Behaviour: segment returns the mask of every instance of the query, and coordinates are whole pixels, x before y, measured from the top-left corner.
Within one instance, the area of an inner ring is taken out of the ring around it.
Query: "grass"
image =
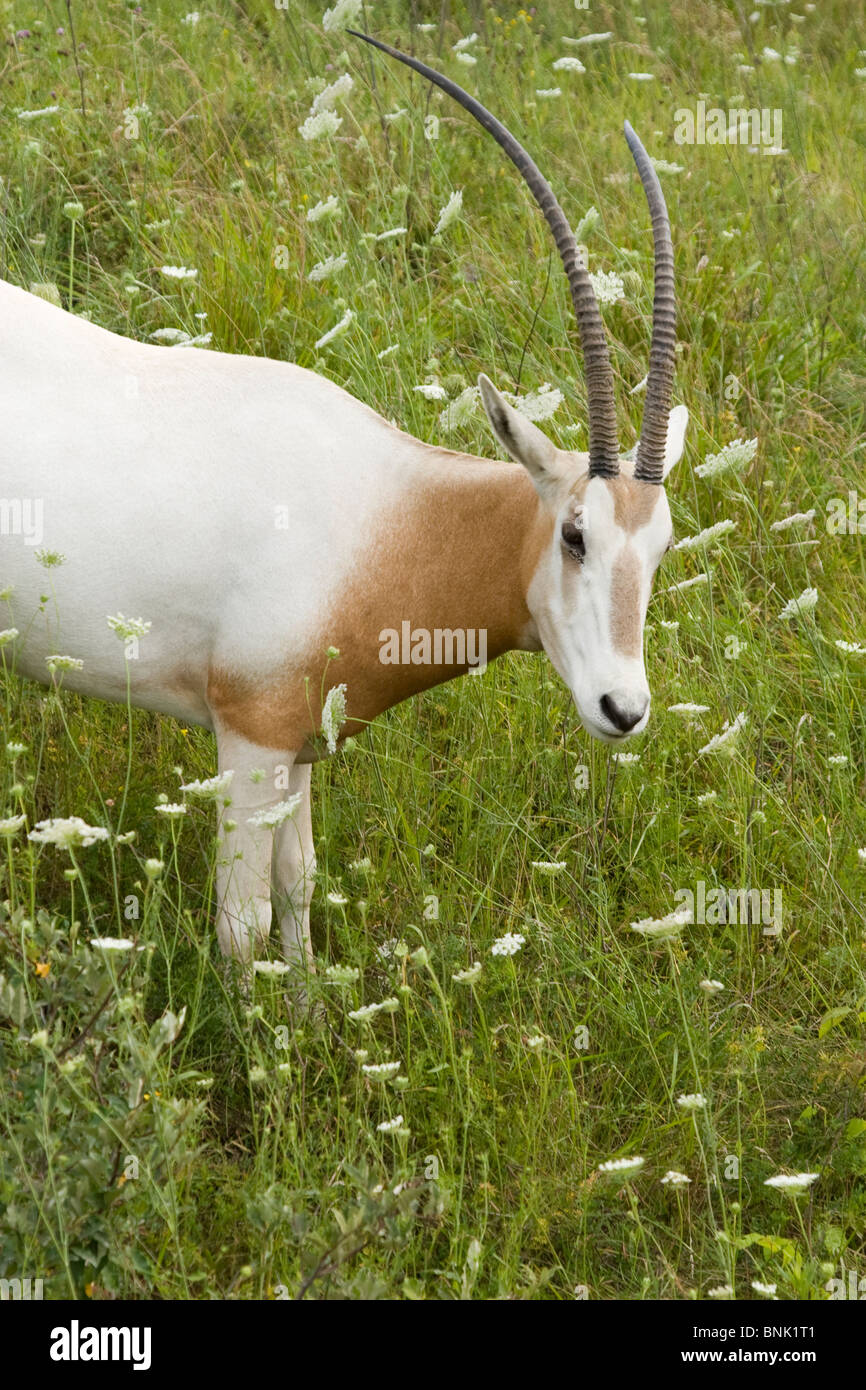
[[[860,535],[828,530],[831,500],[861,486],[864,436],[863,202],[863,9],[857,4],[746,7],[689,0],[576,11],[562,0],[533,8],[413,0],[416,50],[472,88],[534,152],[574,225],[595,205],[601,218],[586,235],[591,267],[621,274],[627,299],[606,309],[625,448],[636,437],[648,348],[652,276],[647,211],[620,130],[627,116],[655,155],[683,168],[662,174],[674,228],[680,311],[677,395],[691,410],[686,456],[668,485],[680,537],[729,517],[736,526],[707,546],[667,557],[646,628],[653,720],[632,764],[589,742],[546,658],[515,656],[394,710],[314,776],[314,826],[321,875],[312,917],[319,967],[309,1018],[291,1021],[277,976],[257,975],[248,991],[221,966],[213,933],[213,816],[206,806],[171,824],[153,810],[159,796],[215,770],[212,738],[159,717],[2,679],[4,743],[1,810],[28,820],[72,814],[137,836],[65,853],[6,836],[0,934],[0,1206],[0,1274],[44,1279],[46,1297],[703,1299],[719,1287],[755,1299],[754,1280],[796,1300],[828,1298],[828,1279],[866,1276],[864,1056],[864,657],[835,645],[863,640],[864,556]],[[513,170],[467,118],[419,81],[321,25],[322,4],[212,3],[192,25],[184,4],[74,6],[76,52],[65,5],[4,4],[4,69],[2,274],[119,333],[143,340],[162,328],[213,335],[213,348],[291,359],[319,370],[422,439],[494,455],[480,409],[452,429],[414,386],[435,377],[455,400],[482,369],[512,392],[553,384],[566,400],[545,427],[563,448],[585,446],[585,397],[566,287],[544,227]],[[666,915],[699,885],[781,892],[782,924],[697,922],[666,940],[641,937],[629,924]],[[709,104],[782,110],[784,154],[674,142],[675,111]],[[315,93],[345,70],[355,77],[336,135],[306,142],[298,135]],[[708,480],[693,467],[735,438],[758,438],[754,462]],[[378,0],[365,6],[368,28],[405,48],[412,39],[404,5]],[[764,1185],[771,1175],[820,1173],[800,1198]],[[699,751],[742,711],[748,722],[720,754]],[[436,221],[454,189],[463,189],[462,216],[437,236]],[[87,941],[122,933],[144,950],[106,953]],[[816,609],[782,620],[784,604],[814,586]],[[526,938],[516,956],[492,956],[492,942],[510,931]],[[370,1081],[366,1062],[400,1061],[398,1080]],[[458,63],[451,45],[474,31],[476,65]],[[605,1176],[599,1164],[637,1154],[641,1170]],[[345,268],[316,282],[311,267],[344,251]],[[340,216],[309,222],[305,212],[333,194]],[[609,29],[614,39],[575,49],[562,39]],[[551,69],[564,52],[580,55],[587,73]],[[163,264],[195,267],[196,281],[166,279]],[[352,308],[354,320],[323,349],[315,345]],[[349,1012],[394,999],[366,1025]],[[773,522],[815,508],[815,518],[773,531]],[[667,712],[682,701],[710,707],[693,717]],[[477,960],[482,972],[471,984],[453,978]],[[692,1179],[685,1187],[660,1182],[671,1169]]]

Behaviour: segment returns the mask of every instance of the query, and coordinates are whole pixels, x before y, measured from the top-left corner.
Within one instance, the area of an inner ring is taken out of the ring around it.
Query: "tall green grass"
[[[627,301],[606,308],[625,448],[636,437],[648,349],[653,264],[646,209],[620,130],[628,117],[654,155],[684,167],[662,175],[675,231],[681,335],[677,395],[692,412],[686,456],[668,485],[680,537],[729,517],[736,527],[705,550],[670,554],[657,580],[646,636],[655,712],[631,764],[589,742],[546,658],[515,656],[394,710],[314,776],[314,825],[320,869],[312,923],[319,968],[305,1017],[288,1013],[279,975],[240,980],[220,962],[213,934],[214,823],[206,808],[170,825],[153,808],[183,780],[215,770],[211,737],[158,717],[3,679],[4,739],[27,747],[2,757],[3,814],[26,814],[26,829],[4,840],[0,921],[0,1275],[44,1278],[46,1296],[681,1299],[775,1284],[781,1298],[826,1298],[828,1278],[866,1271],[864,1068],[864,657],[835,646],[865,639],[862,539],[826,530],[827,501],[861,487],[864,437],[863,162],[864,8],[834,0],[816,9],[695,3],[533,7],[369,0],[368,28],[446,68],[515,129],[553,182],[574,225],[594,205],[602,216],[587,238],[591,269],[621,273]],[[481,411],[453,431],[414,386],[434,376],[454,400],[482,368],[507,390],[559,386],[567,399],[546,427],[563,448],[585,445],[585,396],[568,295],[541,219],[496,147],[454,106],[342,34],[322,32],[319,4],[215,3],[186,25],[187,3],[74,8],[77,56],[63,4],[2,6],[8,46],[0,137],[3,275],[21,285],[55,285],[65,307],[142,341],[161,328],[213,333],[213,348],[290,359],[321,371],[422,439],[493,456]],[[644,940],[629,924],[666,915],[698,883],[782,891],[783,925],[693,924],[669,941]],[[711,105],[782,108],[785,154],[674,144],[674,113],[703,94]],[[69,856],[24,838],[39,818],[74,814],[115,829],[123,800],[132,843],[97,844]],[[346,70],[356,79],[336,136],[307,143],[297,134],[317,90]],[[704,481],[693,467],[732,439],[757,436],[758,456],[745,470]],[[772,1174],[820,1173],[801,1198],[764,1186]],[[748,723],[722,754],[699,752],[740,711]],[[783,605],[816,586],[815,612],[783,621]],[[436,236],[439,211],[462,188],[462,218]],[[343,251],[347,267],[317,284],[310,268]],[[398,1080],[371,1082],[362,1065],[400,1061]],[[87,943],[114,934],[144,949],[107,954]],[[340,217],[309,223],[306,210],[334,194]],[[475,66],[458,63],[451,45],[475,31]],[[601,1163],[638,1155],[640,1171],[605,1175]],[[490,953],[507,931],[526,940],[511,958]],[[322,350],[314,344],[352,308],[352,324]],[[575,49],[562,40],[609,29],[615,38]],[[365,1004],[395,1000],[367,1024],[348,1017]],[[162,264],[197,268],[194,283],[166,280]],[[564,52],[581,56],[586,74],[551,69]],[[772,522],[814,508],[815,519],[774,532]],[[667,711],[683,701],[710,707],[692,718]],[[424,116],[439,116],[438,140],[425,139]],[[453,979],[477,960],[477,980]]]

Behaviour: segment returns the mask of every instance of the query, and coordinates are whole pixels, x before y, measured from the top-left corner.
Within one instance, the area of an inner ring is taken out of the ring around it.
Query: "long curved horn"
[[[644,147],[627,120],[624,126],[625,135],[639,173],[651,215],[654,245],[654,293],[652,334],[647,387],[634,477],[661,485],[675,367],[676,317],[673,250],[668,212],[658,176]]]
[[[371,36],[349,29],[349,33],[408,66],[441,88],[471,114],[494,138],[522,175],[550,227],[567,276],[577,320],[587,382],[590,476],[615,477],[619,471],[619,455],[617,435],[613,376],[602,319],[589,276],[581,262],[575,238],[563,211],[550,186],[526,151],[499,120],[457,84],[420,61]]]

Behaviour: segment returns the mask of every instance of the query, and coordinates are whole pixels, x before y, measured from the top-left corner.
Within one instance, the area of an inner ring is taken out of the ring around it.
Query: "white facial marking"
[[[545,650],[572,692],[580,718],[589,733],[605,742],[617,742],[645,729],[649,717],[650,697],[643,657],[643,629],[653,578],[671,537],[670,512],[664,488],[635,483],[627,475],[612,481],[595,478],[586,481],[580,498],[566,497],[558,510],[551,546],[541,560],[527,596]]]

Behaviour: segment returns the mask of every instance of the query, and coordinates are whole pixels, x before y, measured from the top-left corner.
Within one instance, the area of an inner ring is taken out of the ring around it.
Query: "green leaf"
[[[839,1006],[828,1011],[823,1017],[820,1022],[818,1032],[819,1038],[823,1038],[844,1018],[853,1011],[850,1006]]]

